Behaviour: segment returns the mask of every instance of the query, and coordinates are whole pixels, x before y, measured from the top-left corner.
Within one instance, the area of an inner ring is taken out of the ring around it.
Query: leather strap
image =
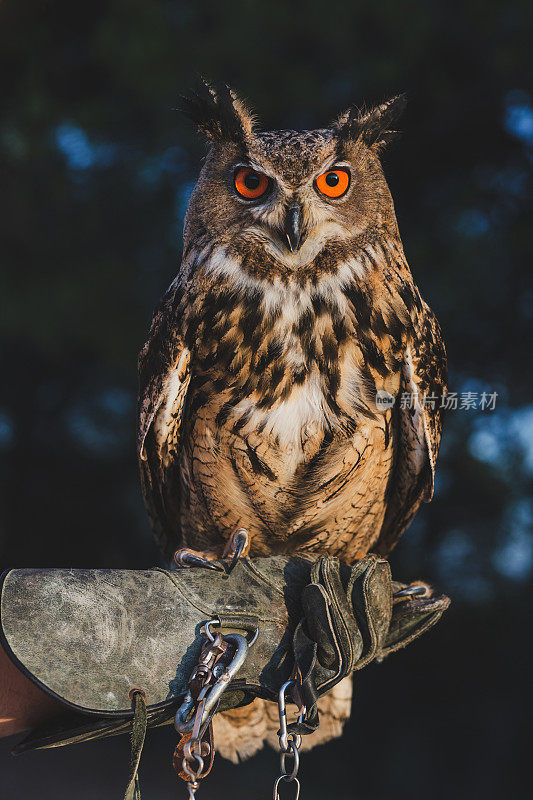
[[[129,779],[123,800],[141,800],[138,771],[147,728],[147,716],[145,696],[143,690],[132,690],[132,702],[134,713],[131,729],[131,746]]]

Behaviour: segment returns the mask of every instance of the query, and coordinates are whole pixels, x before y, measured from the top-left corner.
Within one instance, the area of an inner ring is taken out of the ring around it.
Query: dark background
[[[453,597],[453,606],[439,627],[415,646],[358,676],[353,717],[343,738],[303,758],[301,773],[304,798],[491,798],[530,796],[530,619],[533,560],[533,415],[531,353],[533,309],[531,213],[532,209],[533,103],[532,90],[533,8],[530,2],[488,0],[376,2],[150,2],[146,0],[93,0],[89,2],[3,1],[0,6],[1,343],[0,450],[0,566],[144,567],[158,562],[142,503],[134,454],[136,361],[155,303],[177,270],[184,210],[205,146],[171,108],[199,73],[232,84],[255,108],[268,128],[322,126],[350,103],[377,102],[403,89],[411,98],[400,141],[385,159],[409,262],[422,292],[440,318],[448,348],[452,391],[499,392],[495,411],[458,410],[448,415],[433,504],[424,508],[391,558],[398,578],[426,577]],[[8,742],[0,743],[1,798],[120,798],[127,770],[128,741],[121,739],[11,758]],[[219,760],[200,797],[270,797],[278,760],[271,750],[237,768]],[[141,767],[146,798],[182,796],[168,764],[175,737],[170,728],[150,733]]]

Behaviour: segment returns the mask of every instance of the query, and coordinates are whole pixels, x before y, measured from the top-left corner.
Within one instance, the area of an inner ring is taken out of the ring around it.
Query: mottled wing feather
[[[430,493],[426,499],[431,499],[433,488],[434,468],[438,453],[442,432],[442,423],[443,413],[442,402],[447,390],[447,361],[444,343],[439,323],[428,305],[424,304],[418,329],[419,333],[412,353],[415,380],[419,395],[426,398],[423,417],[427,444],[432,463],[432,480]]]
[[[424,303],[415,324],[415,339],[407,347],[404,359],[400,392],[395,408],[396,445],[393,469],[389,481],[389,491],[386,514],[378,542],[373,549],[380,554],[387,554],[410,523],[423,500],[429,501],[433,495],[435,467],[442,431],[442,399],[446,392],[446,354],[439,325],[431,310]],[[402,394],[407,398],[407,402],[401,403]],[[408,399],[413,398],[412,408]]]
[[[168,556],[180,544],[179,511],[179,472],[177,466],[180,449],[180,434],[184,406],[190,379],[190,353],[173,326],[172,303],[173,292],[169,291],[154,314],[148,339],[139,356],[139,389],[137,447],[143,493],[148,513],[156,538],[164,553]],[[172,503],[167,503],[165,498],[172,495]]]

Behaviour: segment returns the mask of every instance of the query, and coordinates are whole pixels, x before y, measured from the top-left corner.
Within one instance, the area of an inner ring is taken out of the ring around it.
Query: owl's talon
[[[182,568],[191,567],[200,567],[222,572],[225,568],[218,562],[210,561],[188,550],[184,549],[182,550],[177,550],[174,555],[174,561],[177,566]]]
[[[248,533],[244,528],[240,528],[233,533],[228,541],[221,559],[215,551],[203,551],[196,552],[188,548],[183,548],[178,550],[174,553],[173,560],[177,567],[183,568],[192,567],[199,567],[217,571],[221,571],[230,574],[240,558],[248,553],[250,545],[250,538]],[[204,556],[212,556],[211,560]]]
[[[230,574],[236,565],[239,559],[248,553],[250,540],[249,533],[243,528],[239,528],[232,536],[230,540],[230,546],[228,554],[228,558],[231,557],[231,560],[225,568],[227,573]]]

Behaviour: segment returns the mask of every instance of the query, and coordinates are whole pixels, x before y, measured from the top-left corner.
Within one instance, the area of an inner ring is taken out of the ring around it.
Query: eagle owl
[[[183,101],[184,109],[209,140],[209,149],[187,208],[181,268],[158,306],[139,363],[138,451],[144,495],[154,532],[169,559],[176,551],[194,553],[207,560],[229,553],[237,530],[246,529],[246,550],[251,556],[298,552],[332,554],[350,563],[371,551],[386,555],[412,519],[421,501],[431,499],[441,428],[441,399],[445,390],[445,352],[438,323],[415,285],[403,251],[392,199],[379,159],[405,102],[401,95],[365,113],[351,107],[327,128],[308,131],[259,131],[252,115],[230,89],[203,87]],[[253,753],[265,740],[274,739],[277,724],[267,702],[259,700],[251,706],[215,718],[223,737],[220,750],[233,759]],[[345,681],[321,701],[323,725],[310,742],[336,735],[349,712],[351,684]]]

